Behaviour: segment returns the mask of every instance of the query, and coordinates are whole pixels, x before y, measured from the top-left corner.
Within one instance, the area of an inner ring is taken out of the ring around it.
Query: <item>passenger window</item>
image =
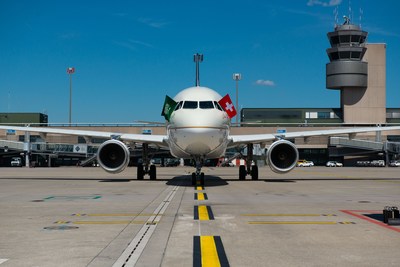
[[[200,108],[203,109],[214,109],[214,106],[212,101],[200,101],[199,104]]]
[[[177,106],[176,105],[175,111],[181,109],[183,104],[183,101],[180,101]]]
[[[214,101],[215,107],[221,111],[223,111],[222,107],[221,107],[217,101]]]
[[[183,105],[183,109],[196,109],[198,106],[198,102],[196,101],[185,101]]]

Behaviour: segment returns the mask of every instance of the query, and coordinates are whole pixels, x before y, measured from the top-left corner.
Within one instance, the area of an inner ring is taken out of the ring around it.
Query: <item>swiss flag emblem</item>
[[[235,108],[233,104],[231,98],[230,100],[229,94],[227,94],[220,100],[218,102],[220,105],[226,112],[228,114],[229,118],[231,118],[237,115],[236,109]]]

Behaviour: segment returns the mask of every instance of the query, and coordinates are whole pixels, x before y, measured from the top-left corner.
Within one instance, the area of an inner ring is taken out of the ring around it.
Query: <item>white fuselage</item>
[[[222,98],[218,93],[208,88],[199,86],[186,89],[177,94],[174,99],[178,104],[171,116],[168,124],[167,122],[167,141],[172,155],[179,158],[191,158],[198,159],[217,158],[223,156],[227,147],[230,125],[230,119],[224,110],[219,106],[218,101]]]

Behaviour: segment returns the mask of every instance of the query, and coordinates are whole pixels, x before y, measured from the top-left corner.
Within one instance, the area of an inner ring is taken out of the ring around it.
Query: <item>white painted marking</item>
[[[0,259],[0,264],[4,263],[5,262],[9,260],[7,259]]]
[[[155,210],[152,215],[141,229],[133,239],[118,259],[113,265],[113,267],[120,267],[122,266],[127,267],[131,267],[135,266],[135,265],[153,233],[157,226],[159,221],[175,195],[179,187],[175,186],[172,190],[167,196]]]

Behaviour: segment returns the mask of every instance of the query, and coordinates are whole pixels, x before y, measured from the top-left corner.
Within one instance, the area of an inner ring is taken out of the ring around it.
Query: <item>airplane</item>
[[[130,160],[130,148],[128,144],[137,143],[142,144],[143,163],[137,166],[137,179],[142,180],[147,173],[152,181],[156,178],[156,166],[150,164],[149,153],[149,146],[154,146],[160,148],[167,148],[174,157],[195,160],[195,170],[192,174],[192,185],[199,184],[204,185],[205,176],[201,169],[206,159],[210,159],[223,157],[227,149],[246,145],[248,151],[244,165],[239,166],[239,179],[244,180],[248,174],[253,180],[257,180],[259,175],[257,165],[252,165],[253,157],[252,153],[254,144],[261,144],[264,148],[266,142],[272,141],[272,144],[268,147],[266,155],[268,165],[275,173],[286,173],[294,169],[299,157],[298,150],[294,143],[287,140],[292,138],[328,135],[353,134],[365,132],[400,130],[400,126],[380,127],[370,127],[324,130],[244,135],[230,135],[231,119],[237,113],[228,94],[224,98],[213,89],[201,86],[196,76],[196,84],[179,92],[174,98],[166,97],[162,113],[166,120],[166,135],[156,135],[134,134],[94,131],[61,129],[42,127],[26,127],[0,126],[0,129],[50,134],[58,134],[88,137],[106,138],[110,139],[100,145],[97,152],[97,161],[104,170],[110,173],[119,173],[127,167]],[[196,66],[196,75],[198,75],[198,66]]]

